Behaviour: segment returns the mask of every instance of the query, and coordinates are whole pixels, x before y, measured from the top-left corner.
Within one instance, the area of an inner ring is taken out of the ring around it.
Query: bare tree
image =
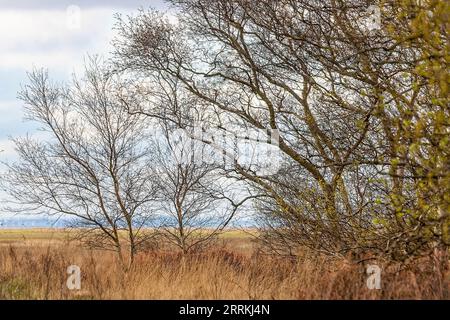
[[[316,72],[313,60],[308,57],[297,56],[301,43],[294,45],[278,37],[283,22],[295,25],[293,20],[297,18],[298,12],[290,12],[289,3],[258,2],[258,6],[249,1],[176,1],[181,12],[179,25],[171,25],[153,13],[144,13],[131,21],[122,23],[122,42],[116,41],[117,55],[122,68],[140,71],[147,75],[153,73],[166,78],[175,77],[191,95],[201,99],[209,114],[214,116],[209,122],[227,132],[234,127],[248,129],[276,130],[280,133],[279,146],[289,169],[270,176],[261,176],[238,165],[235,170],[255,187],[266,194],[277,210],[269,210],[266,217],[273,219],[274,229],[290,231],[293,243],[307,245],[323,251],[344,253],[356,245],[354,234],[370,222],[371,217],[362,215],[356,219],[355,213],[366,205],[367,198],[350,198],[349,185],[344,182],[344,169],[356,159],[355,153],[362,154],[361,143],[366,136],[372,102],[370,98],[356,100],[349,108],[360,108],[358,114],[343,108],[335,108],[332,115],[323,100],[329,90],[323,83],[329,75],[326,70]],[[292,21],[281,21],[279,26],[271,24],[276,19],[291,19]],[[280,221],[296,228],[279,228]],[[303,183],[288,178],[304,176]],[[356,126],[357,121],[363,123],[362,127]],[[301,10],[292,4],[292,10]]]
[[[148,165],[149,150],[146,141],[146,124],[142,122],[139,116],[128,113],[118,98],[118,91],[123,90],[121,80],[111,75],[95,58],[86,68],[85,77],[81,80],[74,79],[70,86],[57,86],[49,81],[47,72],[35,71],[29,74],[30,83],[23,88],[19,95],[26,105],[26,115],[28,119],[38,122],[42,127],[46,138],[42,141],[28,137],[14,140],[19,157],[18,162],[8,165],[9,171],[5,176],[5,186],[17,205],[10,208],[28,212],[42,212],[72,217],[79,237],[92,247],[116,251],[124,267],[132,265],[136,251],[149,242],[151,234],[142,229],[152,222],[152,205],[155,195]]]
[[[208,245],[227,227],[234,217],[237,211],[252,196],[242,197],[236,190],[242,187],[236,182],[223,176],[223,168],[221,162],[206,161],[206,153],[215,151],[191,139],[189,135],[182,131],[178,131],[172,126],[161,126],[162,129],[152,143],[151,168],[157,190],[157,209],[159,222],[157,232],[166,244],[176,245],[183,253],[186,253],[200,249]]]
[[[173,24],[156,12],[143,12],[128,20],[119,20],[118,29],[121,35],[116,41],[116,63],[119,69],[131,71],[148,79],[169,79],[199,103],[194,108],[200,114],[207,115],[208,124],[227,132],[237,128],[249,130],[279,131],[279,147],[284,159],[282,168],[276,175],[261,175],[235,163],[235,172],[266,196],[258,205],[263,216],[265,234],[270,243],[281,249],[304,245],[336,256],[369,251],[400,259],[429,250],[433,241],[444,239],[435,226],[440,223],[433,217],[435,210],[417,215],[412,210],[417,202],[414,168],[404,166],[399,150],[409,143],[407,138],[399,134],[399,122],[410,121],[415,117],[398,119],[403,110],[432,108],[433,104],[420,80],[420,76],[413,72],[419,58],[417,49],[403,46],[380,26],[369,5],[378,5],[377,1],[325,1],[303,0],[268,1],[229,0],[223,1],[181,0],[171,2],[179,9],[178,22]],[[192,126],[191,119],[182,119],[167,111],[163,116],[184,127]]]

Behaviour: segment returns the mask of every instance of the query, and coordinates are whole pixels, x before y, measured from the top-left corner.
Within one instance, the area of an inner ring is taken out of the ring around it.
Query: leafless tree
[[[122,24],[122,42],[116,42],[117,54],[123,67],[178,79],[190,94],[200,98],[207,107],[209,114],[215,114],[214,125],[225,130],[234,127],[250,129],[276,130],[280,132],[279,147],[289,168],[271,176],[261,176],[236,166],[236,171],[268,195],[278,214],[272,215],[274,208],[269,209],[268,216],[275,225],[272,229],[281,231],[279,221],[295,227],[288,230],[295,242],[332,252],[344,252],[354,245],[352,236],[356,228],[362,228],[370,217],[361,216],[355,221],[355,212],[365,205],[365,199],[356,199],[351,203],[348,187],[343,180],[343,170],[347,163],[351,164],[355,153],[366,135],[370,108],[374,101],[355,101],[355,105],[362,109],[357,115],[343,108],[334,109],[332,117],[322,100],[329,88],[324,88],[323,80],[330,75],[324,70],[314,70],[314,60],[297,55],[301,43],[293,44],[276,36],[285,24],[273,25],[275,19],[297,19],[299,12],[289,13],[289,3],[234,1],[176,1],[181,11],[179,25],[171,25],[162,19],[156,19],[154,13],[145,13],[131,21]],[[304,175],[303,182],[288,179]],[[294,21],[283,21],[289,26],[295,27]],[[358,120],[364,124],[360,129],[355,124]]]
[[[155,232],[164,243],[174,245],[185,253],[203,248],[212,242],[229,225],[239,211],[246,211],[249,200],[257,198],[258,195],[248,190],[248,186],[240,179],[231,174],[225,163],[235,160],[224,157],[221,137],[217,137],[213,144],[204,144],[212,141],[203,140],[197,135],[202,134],[212,117],[202,106],[202,101],[184,90],[179,80],[159,74],[147,75],[134,73],[127,75],[134,80],[127,84],[127,89],[119,96],[129,114],[142,115],[153,129],[153,138],[151,142],[150,168],[157,191],[156,213],[158,211],[158,225]],[[195,128],[194,123],[200,126]]]
[[[17,162],[8,165],[9,171],[5,176],[5,187],[17,205],[10,208],[28,212],[44,212],[50,214],[59,214],[73,218],[78,237],[92,247],[116,251],[125,268],[132,264],[136,252],[143,246],[148,245],[152,234],[143,230],[153,222],[152,207],[155,196],[155,192],[151,177],[152,173],[148,168],[148,150],[146,126],[137,115],[132,115],[126,111],[119,98],[118,92],[123,89],[121,81],[106,70],[98,60],[94,59],[87,65],[84,77],[80,80],[75,78],[70,86],[58,86],[50,82],[47,73],[41,70],[29,74],[30,82],[24,87],[19,96],[26,105],[26,117],[41,124],[45,138],[40,140],[30,137],[14,139],[19,158]]]
[[[158,228],[156,232],[162,238],[164,242],[178,247],[184,254],[203,248],[212,242],[230,223],[238,210],[242,208],[244,203],[254,197],[249,194],[243,197],[244,187],[234,180],[224,177],[222,163],[213,161],[206,161],[207,154],[215,151],[195,141],[184,131],[177,131],[176,127],[163,125],[153,140],[151,158],[154,181],[158,191],[157,195]]]
[[[369,251],[401,259],[427,248],[432,241],[415,231],[425,223],[407,212],[416,200],[413,179],[408,179],[407,168],[401,164],[392,165],[398,157],[398,148],[408,140],[397,137],[397,112],[417,103],[426,109],[431,103],[417,82],[417,75],[404,71],[414,69],[418,51],[402,47],[377,22],[369,8],[379,2],[358,0],[346,1],[285,0],[279,1],[217,0],[176,0],[171,2],[180,10],[175,24],[154,11],[143,11],[137,16],[118,22],[119,37],[115,40],[117,69],[130,71],[147,79],[162,79],[174,83],[197,103],[192,109],[207,117],[208,125],[233,134],[233,129],[279,131],[279,149],[283,155],[283,166],[276,175],[263,175],[235,163],[235,173],[267,197],[257,203],[264,222],[264,234],[272,246],[282,250],[301,245],[334,255],[358,254]],[[193,126],[191,118],[176,117],[173,112],[164,112],[164,118],[183,127]],[[401,195],[405,208],[397,209],[392,194]],[[168,109],[155,108],[150,111],[155,112]]]

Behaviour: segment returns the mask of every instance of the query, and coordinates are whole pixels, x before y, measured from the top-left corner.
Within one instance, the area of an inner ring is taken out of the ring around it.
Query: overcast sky
[[[21,85],[27,82],[26,72],[34,68],[48,68],[51,78],[60,81],[69,80],[73,72],[79,71],[82,67],[84,58],[88,54],[99,54],[107,57],[111,49],[110,43],[114,35],[112,28],[115,13],[130,14],[136,13],[137,9],[141,7],[146,8],[151,7],[164,10],[166,7],[162,0],[27,0],[0,0],[0,151],[0,161],[13,161],[15,157],[14,149],[9,137],[23,136],[28,133],[32,134],[36,132],[36,125],[32,123],[23,121],[23,105],[16,97]],[[0,193],[0,203],[5,194]],[[0,172],[5,169],[0,164]],[[75,16],[79,11],[79,19]]]

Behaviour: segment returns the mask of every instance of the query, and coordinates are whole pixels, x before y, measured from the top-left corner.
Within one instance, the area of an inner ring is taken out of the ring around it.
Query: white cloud
[[[12,8],[26,10],[40,9],[45,8],[49,9],[54,8],[63,8],[72,5],[76,5],[83,8],[102,7],[128,8],[133,9],[140,7],[150,6],[158,8],[163,8],[168,4],[164,4],[164,0],[126,0],[128,1],[120,0],[57,0],[59,1],[51,0],[42,0],[38,1],[34,0],[0,0],[0,8],[5,9]]]
[[[28,70],[34,67],[44,67],[70,73],[75,69],[79,69],[83,62],[83,58],[87,53],[96,54],[107,54],[110,50],[110,44],[113,34],[112,28],[114,21],[113,15],[116,11],[112,8],[89,8],[80,12],[80,28],[70,28],[70,22],[71,16],[64,10],[1,10],[0,15],[0,63],[0,68],[14,69],[18,68]]]
[[[1,140],[0,143],[0,152],[1,150],[0,157],[1,161],[10,161],[16,159],[17,155],[15,151],[15,147],[14,143],[10,140]],[[0,166],[1,169],[3,167],[1,166]]]

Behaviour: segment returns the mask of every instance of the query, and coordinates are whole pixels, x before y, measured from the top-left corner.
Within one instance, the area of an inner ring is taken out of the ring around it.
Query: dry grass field
[[[429,258],[406,268],[393,265],[383,267],[381,290],[369,290],[366,285],[367,276],[363,266],[312,254],[306,251],[295,259],[276,257],[260,253],[250,237],[244,233],[236,231],[223,235],[217,245],[205,252],[187,255],[166,251],[139,252],[131,270],[124,272],[120,267],[113,252],[89,250],[70,240],[66,232],[55,230],[34,229],[30,230],[0,230],[0,299],[449,299],[449,274]],[[81,270],[81,290],[69,290],[66,285],[68,276],[67,267],[71,265],[78,265]]]

